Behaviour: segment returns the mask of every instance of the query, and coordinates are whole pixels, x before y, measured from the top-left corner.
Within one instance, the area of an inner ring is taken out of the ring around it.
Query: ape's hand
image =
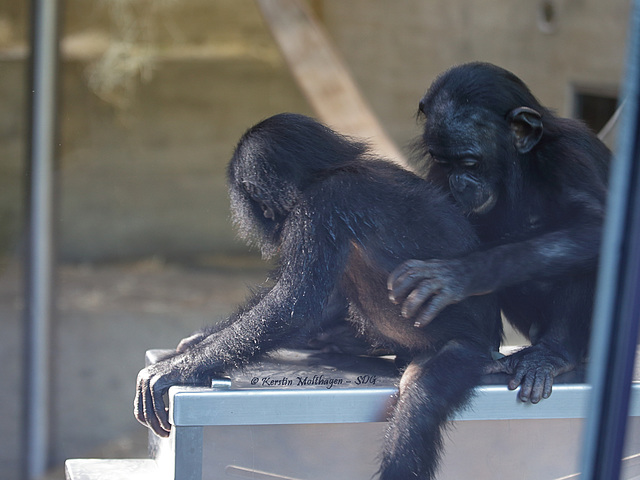
[[[542,398],[547,398],[551,395],[554,376],[573,370],[576,366],[575,362],[571,362],[562,352],[556,352],[544,345],[534,345],[500,359],[485,367],[485,373],[505,373],[513,376],[507,387],[512,391],[520,386],[518,397],[524,402],[538,403]]]
[[[415,327],[427,326],[446,306],[457,303],[467,297],[465,281],[467,277],[463,263],[458,259],[446,260],[439,260],[435,259],[426,261],[416,260],[410,260],[403,263],[391,273],[388,279],[389,296],[391,301],[397,304],[402,303],[402,315],[406,318],[415,318]]]
[[[171,427],[169,421],[168,408],[163,397],[171,386],[175,385],[186,384],[192,385],[205,384],[206,379],[202,374],[190,373],[181,364],[185,362],[178,356],[151,365],[141,370],[137,377],[136,395],[134,401],[134,415],[138,421],[149,428],[160,437],[168,437]]]

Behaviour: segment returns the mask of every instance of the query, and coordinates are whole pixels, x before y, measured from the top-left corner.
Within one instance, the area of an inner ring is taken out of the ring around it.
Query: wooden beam
[[[297,82],[319,119],[341,133],[352,136],[361,137],[368,141],[374,151],[406,167],[407,163],[403,155],[386,133],[363,97],[339,55],[331,43],[325,31],[304,2],[299,0],[256,0],[260,10]]]

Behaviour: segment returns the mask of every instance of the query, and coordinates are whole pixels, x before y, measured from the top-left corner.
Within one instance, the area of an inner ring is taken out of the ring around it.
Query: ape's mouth
[[[492,192],[482,205],[477,206],[471,210],[471,213],[478,214],[483,214],[491,210],[495,205],[497,201],[497,196]]]

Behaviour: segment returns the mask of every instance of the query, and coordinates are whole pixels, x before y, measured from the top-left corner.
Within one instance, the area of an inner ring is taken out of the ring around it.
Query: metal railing
[[[636,352],[640,314],[640,108],[640,1],[635,0],[632,5],[628,39],[627,68],[623,97],[626,103],[615,157],[611,172],[608,203],[600,265],[591,344],[591,355],[588,381],[593,385],[584,438],[582,478],[597,480],[619,479],[628,415],[630,390]]]
[[[25,322],[24,427],[23,434],[24,478],[30,480],[38,477],[46,471],[49,455],[51,322],[53,298],[54,242],[54,209],[55,203],[54,172],[56,149],[56,121],[58,50],[58,12],[59,2],[55,0],[33,0],[30,69],[30,105],[27,170],[27,246],[25,258]]]

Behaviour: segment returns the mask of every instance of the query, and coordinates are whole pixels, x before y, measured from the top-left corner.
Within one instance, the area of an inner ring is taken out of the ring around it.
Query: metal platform
[[[169,392],[170,418],[174,427],[168,440],[150,435],[150,450],[155,462],[146,462],[133,470],[132,463],[123,463],[122,475],[117,473],[117,461],[69,460],[67,464],[67,479],[74,480],[163,478],[184,480],[261,479],[333,479],[368,480],[374,476],[386,419],[396,394],[397,372],[392,359],[359,357],[296,351],[284,351],[230,374],[229,378],[214,382],[216,387],[172,387]],[[513,478],[514,472],[527,472],[527,478],[545,480],[566,477],[577,472],[582,425],[590,388],[582,383],[583,371],[558,377],[551,397],[535,405],[521,403],[506,386],[506,375],[487,375],[470,407],[456,417],[446,442],[446,453],[439,479],[466,479]],[[633,388],[631,430],[624,479],[640,477],[640,463],[634,455],[640,452],[640,383],[637,378]],[[153,362],[163,351],[148,351],[147,362]]]

